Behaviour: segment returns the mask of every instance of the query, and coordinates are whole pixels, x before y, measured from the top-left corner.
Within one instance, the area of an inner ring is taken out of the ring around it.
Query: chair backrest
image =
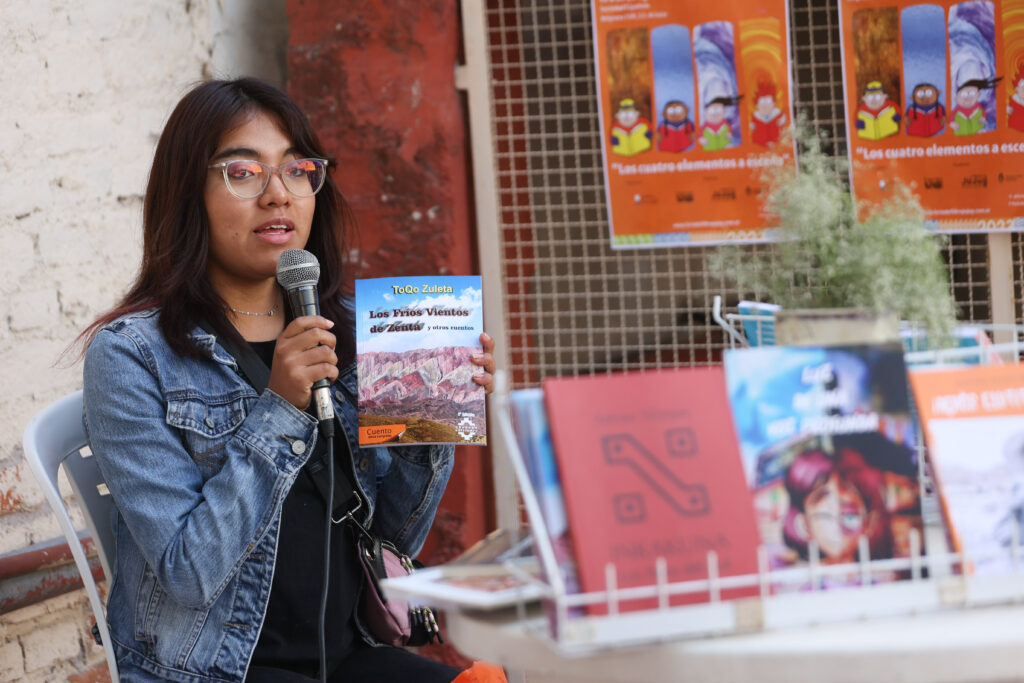
[[[111,562],[115,550],[110,521],[113,503],[87,442],[87,437],[82,420],[82,392],[78,391],[62,398],[43,409],[30,422],[24,431],[23,444],[25,457],[64,533],[89,598],[105,653],[112,681],[118,681],[118,670],[102,603],[85,553],[58,487],[58,470],[62,463],[91,533],[106,577],[111,579]]]

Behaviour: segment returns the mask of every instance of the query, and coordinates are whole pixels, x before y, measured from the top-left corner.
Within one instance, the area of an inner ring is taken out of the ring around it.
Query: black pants
[[[358,647],[348,656],[334,667],[328,678],[329,683],[450,683],[460,674],[460,670],[396,647],[384,646],[380,647]],[[311,676],[283,669],[257,666],[250,667],[245,683],[306,683],[319,680],[316,676],[314,664]]]

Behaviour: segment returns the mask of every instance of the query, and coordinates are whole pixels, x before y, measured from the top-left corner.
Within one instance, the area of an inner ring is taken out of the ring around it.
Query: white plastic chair
[[[114,541],[110,522],[113,503],[88,444],[82,418],[82,392],[78,391],[62,398],[46,407],[31,420],[24,432],[23,443],[25,457],[64,533],[89,598],[112,681],[120,680],[103,606],[83,548],[58,487],[58,470],[62,462],[95,544],[104,573],[108,580],[112,577],[110,560],[114,551]]]

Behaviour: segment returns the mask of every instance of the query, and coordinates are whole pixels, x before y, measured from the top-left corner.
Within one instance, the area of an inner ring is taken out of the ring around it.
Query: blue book
[[[543,390],[539,387],[510,391],[509,398],[510,410],[517,443],[540,508],[544,526],[550,539],[555,560],[558,565],[567,594],[574,594],[580,591],[564,497],[545,406]],[[578,616],[584,614],[582,608],[572,608],[569,612],[570,616]],[[553,611],[548,611],[553,632],[556,627],[556,620]]]
[[[741,321],[744,335],[751,347],[762,346],[775,346],[775,313],[781,309],[779,305],[749,301],[740,301],[737,307],[742,317]]]

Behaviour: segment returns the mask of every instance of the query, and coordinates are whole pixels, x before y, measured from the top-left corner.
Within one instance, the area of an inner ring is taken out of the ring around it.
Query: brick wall
[[[465,172],[464,122],[452,75],[458,41],[456,5],[445,0],[359,3],[292,3],[287,15],[285,0],[90,0],[41,0],[37,2],[0,2],[0,37],[6,49],[0,84],[6,97],[0,112],[0,313],[0,513],[0,556],[61,536],[22,458],[21,435],[32,414],[82,384],[80,363],[55,364],[62,351],[88,323],[115,303],[131,280],[139,261],[141,203],[153,147],[171,108],[190,85],[206,76],[256,75],[292,90],[343,154],[355,152],[333,138],[332,117],[307,76],[325,77],[339,96],[363,99],[361,107],[349,111],[376,141],[353,155],[380,161],[361,179],[369,184],[346,187],[364,220],[364,258],[393,272],[471,272],[473,253]],[[91,615],[84,592],[80,590],[0,616],[0,682],[71,681],[75,683],[108,680],[102,649],[94,644],[88,631]],[[487,528],[489,471],[476,451],[461,460],[430,544],[436,560],[478,538]],[[328,41],[343,64],[308,59],[313,37]],[[379,233],[397,242],[440,245],[433,249],[382,250],[370,247]],[[291,43],[291,65],[308,79],[287,78],[289,17],[305,38]],[[381,39],[359,39],[360,28],[384,32]],[[369,78],[358,81],[369,56],[375,66]],[[390,113],[370,121],[372,111]]]

